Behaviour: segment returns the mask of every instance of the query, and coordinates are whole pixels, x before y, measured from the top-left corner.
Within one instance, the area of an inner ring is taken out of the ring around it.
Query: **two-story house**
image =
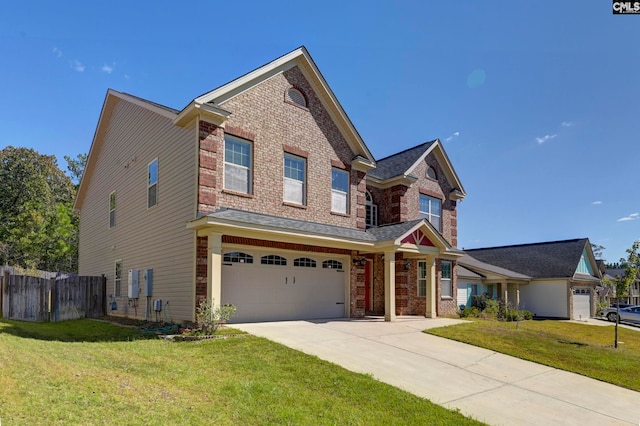
[[[161,317],[179,321],[192,321],[199,301],[212,298],[216,304],[236,304],[235,322],[384,315],[387,321],[406,314],[433,316],[455,313],[457,260],[462,254],[457,248],[457,203],[466,193],[439,140],[433,140],[376,162],[304,46],[193,100],[180,111],[121,92],[108,90],[74,208],[80,213],[80,274],[87,275],[106,274],[113,314],[147,318]]]

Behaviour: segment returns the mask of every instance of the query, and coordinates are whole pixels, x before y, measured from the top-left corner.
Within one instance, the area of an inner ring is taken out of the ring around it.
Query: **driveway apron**
[[[243,324],[233,324],[234,327],[329,361],[352,371],[369,374],[381,381],[395,386],[448,408],[460,410],[463,414],[494,425],[640,425],[640,393],[588,378],[469,345],[422,333],[425,329],[455,324],[463,321],[452,319],[428,319],[416,317],[400,317],[396,322],[385,322],[381,319],[293,321]]]

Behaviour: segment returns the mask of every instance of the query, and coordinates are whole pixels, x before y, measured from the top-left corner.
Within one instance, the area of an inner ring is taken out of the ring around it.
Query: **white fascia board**
[[[456,195],[455,199],[461,199],[465,197],[466,193],[445,151],[440,140],[438,138],[418,159],[405,173],[410,174],[418,165],[424,161],[426,157],[438,147],[439,159],[440,160],[444,161],[445,165],[441,165],[447,178],[453,182],[455,187],[461,194]]]
[[[185,127],[190,123],[197,118],[200,118],[219,126],[225,122],[231,114],[230,112],[216,106],[208,104],[204,104],[193,101],[178,114],[173,120],[174,124],[180,127]]]

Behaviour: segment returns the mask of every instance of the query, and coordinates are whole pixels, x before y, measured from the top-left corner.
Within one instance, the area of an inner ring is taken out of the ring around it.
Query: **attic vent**
[[[305,98],[301,91],[298,90],[292,87],[287,90],[286,96],[286,100],[302,107],[307,107],[306,99]]]
[[[427,177],[431,179],[437,180],[437,176],[435,171],[433,167],[429,166],[426,173]]]

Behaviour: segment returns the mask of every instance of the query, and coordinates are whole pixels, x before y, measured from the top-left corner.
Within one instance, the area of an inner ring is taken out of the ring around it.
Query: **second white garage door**
[[[222,304],[234,304],[238,309],[230,322],[250,322],[307,319],[338,318],[346,316],[346,271],[348,258],[337,256],[327,257],[319,256],[314,253],[288,252],[268,252],[238,249],[223,251],[222,282]]]

